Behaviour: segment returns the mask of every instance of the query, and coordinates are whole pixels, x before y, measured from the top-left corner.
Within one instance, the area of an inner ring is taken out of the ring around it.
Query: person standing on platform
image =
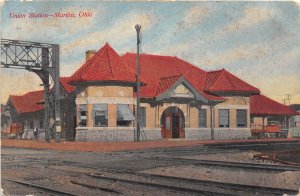
[[[37,140],[38,140],[38,129],[35,125],[34,131],[33,129],[34,135],[34,139]]]

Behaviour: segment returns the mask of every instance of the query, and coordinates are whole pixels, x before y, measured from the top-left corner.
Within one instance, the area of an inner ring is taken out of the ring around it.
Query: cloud
[[[300,0],[295,0],[293,1],[296,6],[300,7]]]
[[[230,24],[221,30],[227,33],[229,33],[239,31],[252,26],[257,25],[266,21],[269,19],[271,19],[275,16],[276,12],[275,10],[262,8],[260,7],[253,7],[249,8],[246,8],[244,11],[244,16],[239,20]]]
[[[226,65],[233,64],[239,61],[258,61],[265,58],[271,51],[273,51],[272,47],[270,45],[250,44],[242,44],[234,48],[226,50],[219,53],[213,53],[208,52],[204,57],[202,56],[200,60],[201,65],[206,66],[222,65]]]
[[[4,6],[5,2],[5,0],[0,0],[0,8]]]
[[[7,100],[9,95],[21,95],[30,91],[39,90],[43,88],[39,86],[42,82],[40,78],[35,74],[24,70],[22,70],[16,71],[15,69],[13,73],[10,69],[10,71],[6,69],[0,69],[1,86],[0,91],[0,102],[5,104]]]
[[[136,24],[141,24],[142,28],[142,31],[147,31],[152,24],[152,15],[146,14],[130,14],[118,19],[113,25],[103,30],[101,30],[88,34],[82,38],[77,39],[69,43],[62,45],[62,53],[70,53],[75,48],[79,49],[83,47],[84,48],[89,47],[89,48],[97,46],[99,47],[99,44],[105,42],[112,42],[116,44],[121,44],[127,41],[131,37],[135,36],[136,33],[134,28]]]
[[[177,55],[182,57],[187,53],[185,52],[190,50],[190,46],[189,43],[184,42],[182,43],[174,44],[167,46],[164,48],[162,50],[160,54],[164,55],[168,55],[172,56]]]
[[[211,8],[200,6],[196,6],[191,8],[186,11],[184,16],[180,22],[178,24],[178,29],[181,30],[187,28],[196,27],[194,26],[198,25],[212,13],[215,11]]]

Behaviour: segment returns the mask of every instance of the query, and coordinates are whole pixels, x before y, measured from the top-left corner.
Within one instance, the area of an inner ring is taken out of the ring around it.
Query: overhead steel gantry
[[[60,142],[61,123],[60,114],[60,95],[59,72],[59,45],[55,44],[42,43],[38,42],[34,42],[15,40],[1,39],[1,68],[7,68],[22,69],[30,71],[36,73],[41,79],[43,83],[44,89],[45,111],[44,130],[45,128],[45,138],[46,142],[50,142],[50,138],[55,136],[56,142]],[[53,88],[49,86],[52,78],[54,83]],[[3,82],[5,86],[5,81],[3,81]]]

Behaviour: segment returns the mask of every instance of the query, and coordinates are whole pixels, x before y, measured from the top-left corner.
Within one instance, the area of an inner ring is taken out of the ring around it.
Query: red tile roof
[[[158,93],[162,93],[164,83],[169,82],[172,77],[182,75],[195,89],[203,94],[207,94],[207,99],[220,100],[224,99],[210,94],[219,91],[226,91],[235,92],[239,91],[244,92],[259,93],[258,89],[241,80],[232,74],[225,70],[221,70],[213,72],[207,72],[191,64],[176,57],[144,54],[140,54],[141,74],[141,81],[147,85],[141,87],[141,97],[148,98],[156,97]],[[75,84],[76,82],[97,81],[114,81],[135,82],[136,58],[136,54],[132,53],[127,53],[120,57],[107,43],[100,50],[70,77],[67,83]],[[170,78],[165,81],[164,82],[165,78]]]
[[[163,93],[167,90],[172,87],[175,82],[182,76],[180,75],[178,76],[173,76],[161,78],[159,81],[158,86],[156,90],[156,95],[159,95]]]
[[[10,95],[9,99],[10,99],[13,105],[19,114],[27,113],[32,112],[36,112],[44,109],[44,105],[41,103],[44,103],[44,90],[39,90],[41,91],[35,91],[29,92],[23,95],[19,96],[14,95]],[[73,92],[75,89],[75,87],[68,84],[66,83],[69,81],[69,77],[61,77],[60,80],[60,82],[64,89],[69,93]]]
[[[209,72],[207,72],[205,87],[206,90],[212,92],[237,92],[235,91],[244,92],[250,92],[256,94],[260,93],[259,89],[256,88],[240,79],[226,70],[222,69],[220,70]]]
[[[68,84],[70,81],[71,80],[70,77],[60,77],[60,82],[62,86],[66,91],[68,93],[74,92],[73,91],[77,88],[73,86]]]
[[[191,72],[191,77],[185,77],[190,83],[198,88],[197,90],[204,86],[206,72],[195,66],[176,57],[144,54],[140,54],[141,74],[141,78],[143,78],[147,85],[141,88],[141,96],[149,98],[157,96],[157,89],[162,78],[165,78],[174,76],[183,75],[188,72]],[[136,65],[136,54],[132,53],[126,53],[122,58],[126,61],[128,65],[134,69]]]
[[[17,110],[18,114],[28,113],[32,112],[36,112],[44,109],[44,105],[38,104],[37,103],[44,99],[44,91],[42,90],[38,91],[29,92],[23,95],[19,96],[17,96],[11,95],[9,98],[11,101],[16,110]]]
[[[178,75],[180,76],[173,76],[162,78],[159,81],[158,88],[157,86],[156,92],[156,96],[157,96],[163,93],[167,90],[171,88],[177,81],[178,80],[182,77],[186,80],[184,76]],[[213,101],[225,101],[226,99],[217,96],[211,95],[205,92],[194,87],[196,90],[197,91],[208,100]],[[187,78],[189,75],[190,74],[186,74]]]
[[[88,82],[109,81],[113,81],[130,82],[132,83],[136,81],[135,73],[123,60],[107,43],[100,50],[85,63],[70,77],[69,83],[75,84],[77,82]]]
[[[263,95],[253,95],[251,96],[250,97],[250,113],[253,115],[299,115],[299,113],[286,106],[271,99]]]

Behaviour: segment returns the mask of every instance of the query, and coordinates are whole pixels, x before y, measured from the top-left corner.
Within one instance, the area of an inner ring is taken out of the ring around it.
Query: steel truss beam
[[[59,45],[53,44],[25,41],[17,40],[1,39],[1,67],[5,68],[24,69],[32,72],[37,74],[41,79],[43,83],[44,88],[45,110],[45,118],[44,122],[45,134],[45,138],[46,142],[49,142],[51,136],[54,136],[54,129],[55,131],[56,142],[60,142],[61,123],[60,116],[60,95],[59,72]],[[50,86],[51,77],[54,82],[54,85],[52,89]]]

